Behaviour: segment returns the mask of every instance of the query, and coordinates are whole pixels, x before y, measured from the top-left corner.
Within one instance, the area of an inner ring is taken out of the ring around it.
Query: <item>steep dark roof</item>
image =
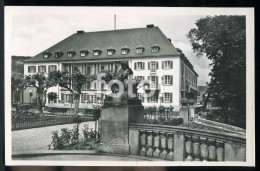
[[[38,54],[32,58],[25,61],[24,63],[35,62],[43,62],[66,61],[84,61],[88,60],[109,59],[113,59],[120,58],[120,59],[132,57],[142,57],[147,56],[152,57],[169,56],[174,56],[179,55],[177,51],[158,27],[154,27],[152,28],[141,28],[127,29],[106,31],[94,32],[84,32],[76,33],[63,40],[51,47]],[[127,46],[131,51],[126,55],[121,55],[121,47]],[[160,46],[160,51],[157,53],[151,53],[151,47],[156,44]],[[136,46],[141,45],[145,48],[144,53],[140,54],[136,53]],[[76,54],[71,58],[67,58],[67,51],[71,49],[75,50]],[[103,52],[98,56],[93,56],[93,50],[98,47]],[[84,57],[81,57],[79,51],[85,48],[85,49],[89,51],[88,55]],[[107,49],[112,46],[115,50],[115,54],[108,56],[107,53]],[[54,52],[58,51],[59,50],[63,51],[63,56],[60,58],[55,58]],[[47,51],[53,54],[47,59],[43,59],[43,52]]]

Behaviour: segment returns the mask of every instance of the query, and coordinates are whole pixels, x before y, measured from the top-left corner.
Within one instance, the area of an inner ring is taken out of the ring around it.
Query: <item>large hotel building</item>
[[[198,75],[189,61],[181,51],[180,49],[175,48],[171,42],[157,26],[152,25],[148,25],[144,28],[138,28],[106,31],[90,32],[79,31],[24,62],[24,75],[39,73],[43,73],[47,75],[50,72],[55,70],[66,71],[72,73],[76,70],[83,73],[93,74],[97,74],[104,70],[119,70],[121,61],[128,62],[129,66],[133,71],[133,76],[152,81],[155,86],[146,86],[138,90],[138,94],[142,102],[143,106],[157,106],[161,105],[168,106],[173,106],[175,110],[179,110],[181,98],[185,97],[196,101],[198,92],[197,81]],[[109,92],[105,84],[98,85],[94,82],[88,82],[83,88],[80,107],[84,108],[84,104],[89,103],[95,103],[102,102],[105,97]],[[52,105],[62,106],[73,101],[69,91],[63,88],[56,86],[48,89],[48,93],[52,92],[57,93],[58,98]],[[156,89],[155,93],[152,97],[146,98],[141,96],[152,89]],[[51,101],[47,99],[46,107]]]

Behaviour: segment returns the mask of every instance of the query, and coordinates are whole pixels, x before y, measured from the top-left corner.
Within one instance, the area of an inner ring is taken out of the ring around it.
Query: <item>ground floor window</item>
[[[147,98],[148,102],[153,103],[157,103],[158,101],[158,93],[156,93],[152,96]]]
[[[164,102],[172,102],[172,93],[164,93]]]

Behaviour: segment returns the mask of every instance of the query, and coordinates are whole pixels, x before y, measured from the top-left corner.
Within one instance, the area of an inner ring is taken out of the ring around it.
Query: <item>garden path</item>
[[[48,145],[51,143],[52,139],[52,131],[61,130],[61,128],[65,128],[67,127],[72,130],[74,124],[67,124],[65,125],[60,125],[45,127],[36,128],[30,129],[26,129],[22,130],[12,131],[12,153],[21,152],[43,150],[48,150]],[[80,134],[85,124],[88,124],[90,128],[94,129],[94,125],[95,125],[93,121],[89,122],[85,122],[81,123],[79,128]]]

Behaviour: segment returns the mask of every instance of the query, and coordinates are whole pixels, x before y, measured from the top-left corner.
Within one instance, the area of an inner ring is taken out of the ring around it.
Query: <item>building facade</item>
[[[138,90],[138,95],[144,106],[152,106],[157,105],[172,106],[178,111],[181,98],[185,97],[194,99],[196,102],[197,96],[197,80],[198,76],[192,65],[181,51],[173,46],[170,39],[167,38],[159,28],[148,24],[146,28],[141,28],[118,30],[94,32],[90,32],[78,31],[74,34],[28,60],[24,61],[24,69],[25,75],[39,73],[47,74],[55,70],[66,71],[71,74],[76,71],[86,74],[96,75],[105,70],[110,70],[119,71],[121,62],[128,62],[129,66],[133,71],[133,77],[154,82],[153,86],[144,86]],[[94,82],[87,82],[83,87],[80,101],[82,104],[87,103],[98,103],[102,102],[106,95],[110,93],[106,84]],[[73,103],[73,99],[69,91],[57,86],[49,88],[48,93],[52,92],[57,93],[57,98],[56,103]],[[151,97],[144,97],[151,89],[155,89],[155,94]],[[50,102],[47,98],[47,105]]]

